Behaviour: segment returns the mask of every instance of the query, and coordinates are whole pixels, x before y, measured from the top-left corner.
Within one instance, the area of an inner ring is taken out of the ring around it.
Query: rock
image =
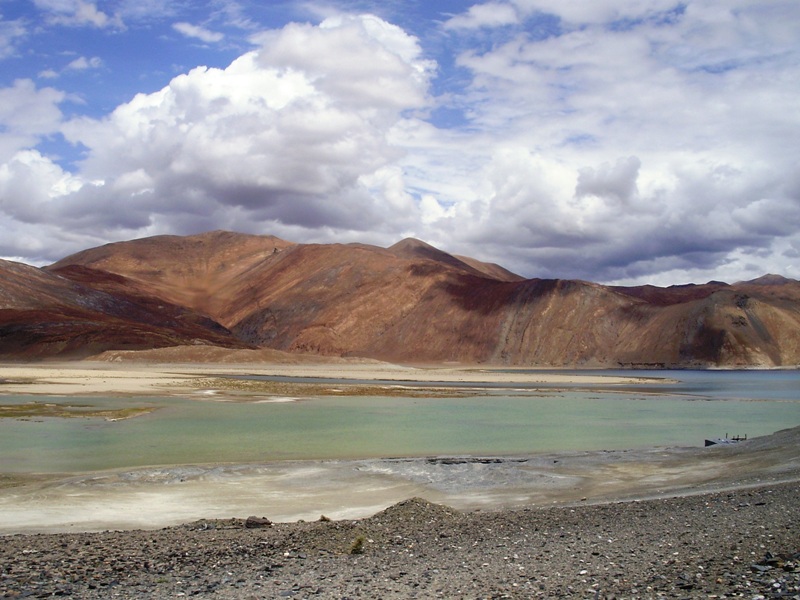
[[[264,517],[249,516],[246,520],[244,524],[245,528],[267,528],[272,526],[272,522],[268,518]]]
[[[18,536],[4,536],[0,545],[0,598],[70,597],[85,600],[173,600],[177,597],[223,600],[266,598],[561,598],[730,598],[772,600],[780,598],[800,600],[800,540],[796,524],[800,521],[800,483],[771,485],[770,502],[757,517],[733,509],[743,497],[752,503],[767,493],[756,487],[743,492],[727,491],[723,497],[732,510],[710,514],[709,505],[719,509],[720,495],[714,494],[623,503],[461,513],[420,499],[408,500],[364,520],[279,524],[257,531],[246,531],[244,518],[213,522],[217,529],[195,524],[162,530]],[[350,555],[347,550],[361,537],[363,553]]]

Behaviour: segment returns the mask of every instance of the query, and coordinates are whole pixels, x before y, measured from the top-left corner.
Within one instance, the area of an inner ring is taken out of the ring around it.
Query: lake
[[[222,402],[206,397],[129,397],[99,398],[2,396],[1,404],[36,402],[109,408],[150,407],[157,409],[144,416],[112,422],[101,418],[60,418],[0,419],[0,473],[69,473],[163,465],[259,463],[286,460],[432,456],[437,455],[511,455],[578,450],[624,449],[657,446],[702,445],[705,438],[739,435],[757,436],[800,425],[800,371],[603,371],[602,374],[672,378],[680,383],[633,386],[539,386],[535,389],[489,387],[475,396],[455,398],[321,397],[289,402],[271,402],[267,397],[247,402]]]

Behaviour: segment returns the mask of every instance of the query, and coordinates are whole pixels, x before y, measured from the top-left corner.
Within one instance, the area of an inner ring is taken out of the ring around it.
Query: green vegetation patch
[[[35,484],[45,483],[51,481],[58,476],[52,475],[42,475],[22,473],[0,473],[0,489],[6,489],[25,486]]]
[[[413,398],[455,398],[473,396],[480,390],[409,386],[404,384],[390,385],[351,384],[344,382],[329,384],[294,382],[281,382],[265,380],[247,380],[219,377],[221,378],[205,378],[188,382],[190,386],[235,393],[293,397],[348,396],[408,397]]]
[[[103,418],[107,420],[119,420],[137,417],[152,412],[155,408],[136,407],[117,409],[106,409],[83,405],[66,405],[51,403],[30,402],[23,404],[6,404],[0,405],[0,418],[30,419],[35,418]]]
[[[0,386],[5,385],[26,385],[36,383],[35,378],[22,378],[6,379],[0,378]]]

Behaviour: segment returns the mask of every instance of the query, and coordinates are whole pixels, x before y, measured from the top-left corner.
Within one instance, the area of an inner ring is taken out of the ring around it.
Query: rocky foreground
[[[800,598],[800,482],[675,498],[610,504],[463,513],[417,499],[407,500],[364,520],[274,524],[252,520],[203,521],[163,530],[10,536],[0,539],[1,597],[152,598],[444,598]]]

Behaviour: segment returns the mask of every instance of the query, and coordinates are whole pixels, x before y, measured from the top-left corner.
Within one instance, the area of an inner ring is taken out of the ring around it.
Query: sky
[[[103,243],[164,234],[186,235],[217,229],[272,235],[302,243],[360,242],[385,246],[412,236],[447,251],[497,263],[526,277],[579,279],[619,285],[737,282],[772,272],[800,280],[800,3],[796,0],[576,0],[332,0],[325,2],[230,0],[0,0],[0,257],[39,266]]]

